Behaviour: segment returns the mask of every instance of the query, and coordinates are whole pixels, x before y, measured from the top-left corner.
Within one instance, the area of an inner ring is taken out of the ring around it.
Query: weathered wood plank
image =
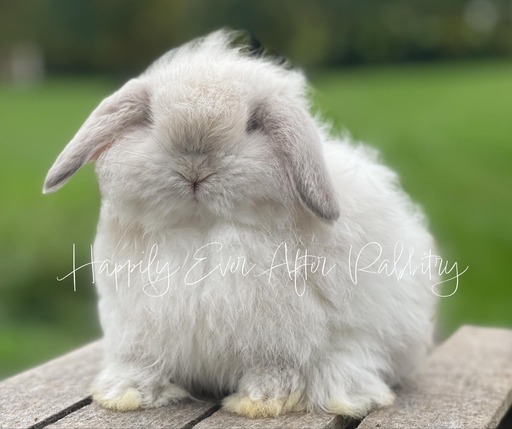
[[[128,412],[115,412],[101,408],[94,403],[88,406],[84,407],[48,426],[44,429],[92,429],[109,429],[144,428],[158,429],[171,428],[178,428],[182,429],[188,425],[192,427],[191,422],[199,420],[218,409],[211,404],[199,403],[190,401],[174,405],[167,406],[156,409]]]
[[[274,419],[247,420],[225,412],[210,404],[189,402],[157,409],[137,412],[119,413],[101,409],[87,399],[87,389],[100,364],[101,344],[97,342],[0,383],[0,428],[25,428],[38,425],[53,429],[76,428],[123,428],[127,427],[168,428],[172,427],[205,429],[224,428],[309,428],[328,429],[353,427],[353,423],[331,415],[296,413]],[[396,404],[391,408],[375,411],[361,422],[359,429],[380,428],[495,428],[512,404],[512,330],[469,327],[463,327],[453,336],[435,350],[415,379],[414,384],[400,390]]]
[[[302,428],[315,429],[346,429],[350,423],[345,420],[335,416],[324,414],[295,413],[275,418],[258,419],[252,420],[221,411],[217,411],[218,407],[210,404],[191,402],[186,402],[155,409],[121,413],[102,409],[94,403],[82,408],[46,427],[48,429],[84,429],[88,428],[103,429],[122,429],[130,427],[141,427],[154,429],[173,428],[183,428],[189,425],[195,429],[218,429],[231,428],[264,429],[298,429]],[[191,422],[198,422],[192,426]]]
[[[88,389],[101,364],[102,351],[101,342],[98,341],[47,363],[6,380],[0,383],[0,428],[28,428],[32,426],[54,428],[122,428],[138,426],[151,428],[168,427],[182,427],[197,419],[204,417],[211,410],[218,409],[211,404],[185,403],[160,409],[129,413],[118,413],[102,409],[88,399]]]
[[[495,428],[512,404],[512,330],[471,327],[467,326],[460,329],[450,338],[433,352],[420,374],[414,379],[414,384],[401,389],[396,402],[392,407],[375,411],[363,420],[358,429],[383,428],[430,428],[441,429],[455,428],[459,429],[470,428]]]
[[[218,411],[211,416],[197,424],[193,429],[223,429],[227,428],[240,429],[344,429],[350,427],[350,422],[337,416],[324,414],[293,413],[275,418],[249,419],[239,417],[233,414],[222,411]]]
[[[87,389],[94,376],[97,372],[101,355],[101,342],[95,342],[45,364],[8,379],[0,383],[0,428],[19,428],[31,426],[83,400],[88,396]]]

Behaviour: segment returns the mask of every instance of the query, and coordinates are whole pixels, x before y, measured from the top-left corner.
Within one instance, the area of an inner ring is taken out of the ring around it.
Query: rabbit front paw
[[[142,398],[140,393],[136,388],[130,387],[115,393],[102,391],[98,389],[93,389],[92,395],[94,401],[98,403],[101,407],[115,411],[133,411],[142,408]]]
[[[348,398],[349,397],[339,396],[327,400],[322,409],[330,413],[356,419],[364,417],[371,411],[376,408],[379,408],[391,406],[395,400],[395,396],[390,390],[387,394],[375,396]]]
[[[141,373],[139,377],[123,378],[118,370],[104,370],[98,377],[95,382],[91,391],[93,399],[101,406],[105,408],[117,411],[131,411],[144,408],[156,408],[171,403],[177,402],[191,396],[188,392],[179,386],[169,381],[161,381],[162,377],[154,374],[150,375]],[[132,376],[137,371],[131,371]]]
[[[147,388],[134,387],[116,388],[112,390],[103,390],[95,387],[92,391],[93,400],[103,407],[109,409],[117,411],[131,411],[144,408],[156,408],[171,403],[177,402],[190,396],[187,391],[172,383],[162,386],[158,386],[151,389]]]
[[[274,417],[295,411],[301,411],[305,410],[301,395],[297,393],[293,393],[287,397],[275,398],[268,398],[252,399],[247,396],[241,396],[237,394],[230,395],[223,400],[223,409],[229,412],[232,412],[248,418],[257,418]]]
[[[224,410],[250,418],[255,418],[274,417],[295,411],[300,411],[305,410],[304,393],[304,383],[300,375],[296,370],[290,369],[276,369],[254,370],[243,376],[239,384],[238,392],[231,395],[225,398],[222,403]]]

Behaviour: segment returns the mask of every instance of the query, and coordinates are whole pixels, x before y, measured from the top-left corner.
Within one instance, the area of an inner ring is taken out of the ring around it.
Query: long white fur
[[[394,260],[395,243],[403,243],[406,253],[412,245],[411,267],[416,267],[434,245],[421,214],[399,187],[396,175],[379,161],[374,151],[344,138],[332,137],[323,124],[309,115],[306,81],[301,73],[231,47],[232,34],[220,31],[170,52],[96,110],[49,173],[45,190],[51,191],[60,187],[81,164],[95,159],[102,198],[101,212],[94,249],[96,264],[96,276],[101,322],[105,337],[105,364],[93,387],[94,397],[103,406],[118,410],[158,406],[189,396],[229,396],[223,401],[226,409],[249,417],[270,416],[304,408],[360,417],[375,407],[393,403],[392,387],[409,375],[424,357],[431,342],[435,297],[430,288],[436,280],[419,270],[414,274],[407,270],[405,254],[396,265],[405,272],[400,280],[394,275],[359,272],[356,284],[352,269],[361,250],[360,268],[378,257],[378,243],[383,252],[378,261]],[[287,247],[292,270],[297,251],[325,257],[328,267],[336,265],[328,274],[307,270],[307,281],[296,283],[284,265],[267,275],[246,275],[239,269],[223,274],[214,269],[217,264],[244,257],[261,272],[285,261],[283,242]],[[302,139],[295,134],[311,120],[307,138],[295,144],[294,160],[305,168],[289,167],[286,142],[273,141],[265,129],[267,117],[284,117],[280,136]],[[257,119],[263,122],[254,132],[245,130],[254,110],[273,99],[287,101]],[[150,284],[148,276],[157,277],[156,261],[179,269],[169,280]],[[320,195],[318,204],[301,200],[293,181],[302,181]],[[147,260],[152,252],[155,257],[149,269],[121,270],[115,275],[107,269]],[[316,140],[321,154],[313,167],[306,165]],[[287,105],[308,115],[291,118]],[[203,179],[194,198],[191,181]]]

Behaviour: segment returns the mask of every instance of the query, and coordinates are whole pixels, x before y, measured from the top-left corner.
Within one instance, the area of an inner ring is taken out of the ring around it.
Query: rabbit
[[[95,401],[103,407],[120,411],[157,407],[187,399],[220,401],[225,411],[250,418],[271,417],[298,411],[331,413],[357,418],[394,402],[394,388],[410,378],[431,347],[436,305],[436,274],[425,268],[425,256],[436,247],[423,214],[400,187],[397,175],[380,161],[376,151],[335,133],[311,110],[304,73],[268,56],[254,56],[249,47],[238,42],[240,33],[222,29],[170,51],[99,104],[58,157],[46,176],[43,193],[59,190],[85,163],[94,162],[101,195],[101,207],[94,247],[94,269],[100,319],[104,335],[104,364],[91,389]]]

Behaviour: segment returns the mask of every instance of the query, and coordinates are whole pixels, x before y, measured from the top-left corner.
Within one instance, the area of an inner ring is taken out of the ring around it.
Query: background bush
[[[247,30],[259,38],[266,47],[283,54],[302,65],[326,66],[450,58],[484,57],[510,54],[512,50],[512,3],[508,0],[256,0],[35,0],[17,1],[1,0],[0,41],[5,51],[14,41],[33,41],[42,47],[50,71],[63,71],[129,73],[142,70],[148,63],[171,47],[223,26]]]

